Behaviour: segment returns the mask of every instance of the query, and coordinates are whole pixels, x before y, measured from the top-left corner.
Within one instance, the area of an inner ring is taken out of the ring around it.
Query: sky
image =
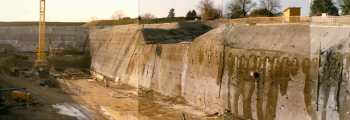
[[[200,0],[98,0],[46,0],[46,21],[51,22],[86,22],[90,21],[91,17],[95,16],[99,19],[105,20],[110,18],[110,17],[115,11],[120,10],[124,10],[127,17],[136,18],[140,14],[148,13],[149,12],[153,14],[158,18],[167,17],[168,14],[171,8],[175,8],[175,17],[186,16],[187,12],[194,9],[199,13],[198,9],[196,7]],[[0,21],[39,21],[39,0],[0,0]],[[281,11],[289,7],[302,7],[301,12],[302,15],[308,15],[309,11],[309,0],[282,0],[282,7]],[[225,11],[225,5],[229,0],[213,0],[215,5],[222,4]],[[252,0],[258,3],[259,6],[259,0]]]
[[[197,13],[198,15],[199,11],[196,6],[199,4],[200,0],[139,0],[139,13],[141,14],[148,13],[148,12],[153,14],[154,15],[159,18],[166,17],[167,17],[168,14],[171,8],[174,8],[175,10],[175,17],[179,17],[181,16],[185,17],[189,10],[193,11],[192,10],[194,9]],[[212,0],[214,1],[214,5],[217,6],[217,5],[222,3],[222,0]]]
[[[112,14],[116,11],[121,9],[125,11],[126,16],[133,18],[136,18],[138,15],[138,0],[46,0],[46,7],[45,11],[46,17],[46,21],[51,22],[87,22],[90,20],[91,16],[95,16],[100,19],[109,19]],[[40,0],[0,0],[0,21],[39,21],[39,6]]]
[[[301,7],[301,16],[309,15],[309,10],[310,12],[309,6],[309,2],[311,1],[307,0],[281,0],[282,4],[282,9],[281,7],[280,12],[283,12],[286,8],[291,7]],[[226,7],[224,6],[230,1],[232,0],[223,0],[223,3],[224,9],[223,9],[224,11]],[[255,2],[256,2],[258,7],[260,6],[259,1],[260,0],[251,0]]]

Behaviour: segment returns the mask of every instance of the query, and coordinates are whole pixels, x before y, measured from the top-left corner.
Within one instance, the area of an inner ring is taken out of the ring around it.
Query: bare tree
[[[113,20],[117,20],[119,18],[115,15],[117,14],[115,14],[111,15],[111,18],[109,19]]]
[[[141,19],[155,19],[157,17],[150,13],[145,13],[140,15]]]
[[[216,10],[218,13],[220,18],[222,18],[223,12],[222,8],[222,4],[220,2],[218,5],[217,3]]]
[[[115,11],[115,13],[118,18],[118,20],[124,17],[125,16],[125,12],[122,10],[117,10],[119,11]]]
[[[271,12],[273,13],[277,13],[280,8],[281,10],[282,5],[281,4],[281,0],[260,0],[260,5],[261,9],[266,9]]]
[[[252,2],[252,0],[231,0],[226,6],[226,10],[228,11],[224,12],[227,14],[225,16],[229,18],[235,18],[246,17],[251,10],[257,6],[256,2]]]
[[[213,9],[214,3],[212,0],[201,0],[197,6],[197,7],[199,10],[202,16],[203,20],[207,20],[209,16],[208,13]]]
[[[112,14],[110,18],[113,20],[120,20],[121,19],[125,16],[125,12],[122,10],[119,10],[115,11],[115,13],[113,15]]]
[[[95,21],[99,18],[96,16],[91,16],[90,19],[90,21]]]

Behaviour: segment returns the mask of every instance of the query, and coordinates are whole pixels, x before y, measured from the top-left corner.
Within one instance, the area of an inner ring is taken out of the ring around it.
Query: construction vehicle
[[[4,91],[16,90],[23,89],[27,89],[25,88],[17,88],[3,89],[0,87],[1,88],[0,91],[0,114],[1,116],[3,112],[4,114],[6,110],[13,107],[14,106],[5,106],[5,100],[3,94]]]
[[[11,75],[15,76],[15,77],[19,76],[20,70],[19,72],[19,67],[12,67],[11,70]]]
[[[13,91],[12,94],[12,98],[14,98],[18,99],[18,101],[26,100],[25,101],[35,100],[35,98],[32,98],[30,95],[30,93],[25,93],[17,91]]]

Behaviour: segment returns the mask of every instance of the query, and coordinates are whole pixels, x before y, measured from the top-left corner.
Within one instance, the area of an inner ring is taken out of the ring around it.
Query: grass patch
[[[135,19],[131,19],[127,20],[102,20],[92,21],[85,24],[82,26],[105,26],[120,25],[133,24],[137,24],[137,21],[139,20]]]
[[[150,19],[140,20],[140,24],[148,24],[161,23],[165,23],[180,22],[185,22],[189,21],[184,18],[180,17],[176,18],[164,18]]]

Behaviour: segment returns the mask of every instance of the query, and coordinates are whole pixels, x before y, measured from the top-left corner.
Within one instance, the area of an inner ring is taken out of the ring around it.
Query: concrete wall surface
[[[224,108],[237,115],[240,115],[250,119],[267,120],[277,119],[280,120],[302,120],[311,119],[311,109],[309,73],[310,69],[309,38],[309,25],[267,25],[265,26],[235,26],[224,29],[223,34],[223,43],[225,47],[224,56],[224,72],[223,77],[224,99]],[[251,72],[257,72],[258,76],[251,76]]]
[[[350,99],[349,101],[350,95],[349,91],[350,89],[350,81],[349,77],[350,65],[350,54],[349,56],[350,48],[350,37],[349,35],[350,27],[338,27],[316,26],[311,26],[310,28],[311,54],[312,52],[311,69],[312,93],[312,120],[348,120],[350,117]]]
[[[198,106],[203,109],[214,111],[221,113],[223,112],[222,105],[222,90],[221,85],[222,65],[222,57],[223,47],[221,44],[221,28],[216,28],[197,38],[191,44],[146,44],[140,48],[138,53],[139,77],[139,86],[157,91],[163,94],[182,99],[187,101],[194,106]]]
[[[117,26],[104,29],[94,30],[90,35],[90,41],[92,61],[91,68],[92,70],[114,79],[120,78],[120,81],[146,89],[151,89],[168,96],[174,97],[179,100],[183,100],[188,102],[193,105],[209,111],[223,112],[222,105],[222,89],[221,85],[222,67],[222,57],[223,47],[221,43],[222,34],[221,23],[210,23],[195,22],[191,23],[172,23],[168,24],[136,25],[129,25]],[[174,40],[176,42],[164,42],[164,41]],[[185,43],[180,41],[186,41]]]
[[[137,52],[136,52],[138,40],[141,33],[138,25],[121,25],[123,26],[118,26],[102,29],[94,30],[90,35],[90,53],[92,58],[91,69],[92,70],[100,73],[115,80],[119,77],[121,81],[127,83],[136,87],[138,83],[136,73],[137,75],[137,68],[136,64],[137,60],[135,56]]]
[[[78,52],[89,51],[89,33],[91,30],[104,28],[100,26],[95,26],[97,27],[46,27],[45,33],[45,44],[51,45],[50,46],[50,48],[56,47],[60,46],[65,48],[66,51],[76,51]],[[39,34],[38,27],[0,27],[0,44],[10,44],[14,47],[18,48],[19,51],[33,51],[37,46],[38,48],[39,38]]]

